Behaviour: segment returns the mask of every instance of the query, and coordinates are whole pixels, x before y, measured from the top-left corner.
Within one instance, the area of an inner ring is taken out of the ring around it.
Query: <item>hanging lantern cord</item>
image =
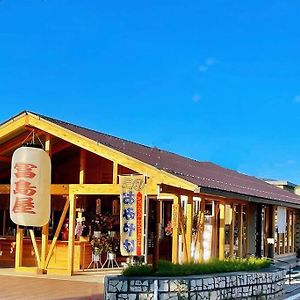
[[[31,145],[35,145],[35,136],[36,136],[40,144],[42,147],[42,149],[44,149],[44,145],[40,139],[38,135],[35,135],[35,133],[34,129],[33,129],[24,140],[22,143],[22,145],[27,145],[27,146]],[[32,136],[32,138],[31,142],[26,143],[26,141],[30,138],[28,137]]]

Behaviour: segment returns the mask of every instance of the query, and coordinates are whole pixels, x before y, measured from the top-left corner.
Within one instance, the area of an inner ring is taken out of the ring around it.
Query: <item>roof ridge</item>
[[[105,136],[110,137],[133,144],[134,144],[147,148],[152,149],[158,147],[152,147],[133,141],[131,141],[127,139],[118,137],[114,135],[102,132],[95,129],[93,129],[68,122],[58,119],[46,116],[41,114],[33,113],[34,114],[46,119],[51,120],[69,125],[74,126],[74,127],[90,131],[95,133],[104,135]],[[160,148],[159,150],[161,150]]]
[[[162,149],[156,146],[151,146],[153,147],[137,142],[133,141],[110,134],[106,133],[93,129],[75,124],[51,117],[37,113],[26,111],[28,112],[36,115],[40,117],[58,122],[73,126],[77,128],[83,129],[86,130],[109,137],[111,137],[120,141],[124,141],[133,144],[144,147],[151,150],[156,150],[181,157],[197,163],[206,163],[213,164],[212,162],[206,161],[199,161],[193,158],[177,154],[177,153],[168,150]]]

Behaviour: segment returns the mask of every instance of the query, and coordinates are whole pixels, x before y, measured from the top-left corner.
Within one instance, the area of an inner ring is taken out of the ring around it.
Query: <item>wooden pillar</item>
[[[275,218],[274,207],[273,205],[269,205],[267,211],[266,209],[268,217],[266,219],[266,223],[267,221],[268,225],[266,233],[266,238],[269,239],[269,244],[267,239],[266,248],[267,246],[266,256],[270,258],[274,258],[274,251],[275,251],[274,247],[274,243],[271,243],[271,241],[274,242],[275,240]]]
[[[176,195],[174,195],[174,198],[172,206],[172,224],[173,228],[172,241],[172,262],[174,263],[178,263],[178,236],[179,232],[178,228],[179,224],[179,197]]]
[[[257,257],[261,257],[262,254],[261,253],[262,235],[262,205],[259,203],[257,203],[256,209],[257,207],[256,224],[256,255]]]
[[[246,211],[245,218],[246,216],[246,254],[245,252],[246,257],[250,256],[250,227],[251,225],[250,206],[248,203],[245,207]]]
[[[74,194],[70,193],[69,196],[69,206],[70,204],[69,211],[69,229],[68,248],[68,265],[67,267],[68,275],[72,275],[73,274],[74,260],[74,250],[75,232],[75,228],[76,208],[76,199]]]
[[[187,262],[190,262],[191,260],[191,253],[192,235],[193,216],[193,198],[192,196],[188,196],[188,201],[186,215],[186,236],[187,254]]]
[[[162,223],[161,217],[162,205],[162,201],[160,201],[156,200],[155,203],[156,224],[155,233],[154,247],[153,254],[153,269],[155,273],[157,270],[157,265],[159,258],[159,246],[161,230],[161,221]]]
[[[296,228],[295,215],[295,211],[293,211],[292,214],[292,252],[295,252],[295,242]]]
[[[80,165],[79,180],[79,184],[84,184],[85,182],[85,177],[86,161],[86,150],[84,149],[80,149]]]
[[[205,205],[205,199],[203,198],[201,198],[200,207],[200,217],[198,227],[199,247],[199,262],[202,262],[203,260],[203,235],[204,229]],[[195,245],[195,246],[197,250],[197,245]]]
[[[224,260],[224,254],[225,236],[225,207],[224,203],[220,203],[219,206],[219,258],[220,260]]]
[[[19,269],[22,265],[23,249],[23,229],[19,227],[19,224],[17,227],[16,240],[15,257],[15,269]]]
[[[115,160],[113,163],[113,184],[117,184],[118,180],[118,164]]]
[[[6,234],[6,219],[7,213],[6,215],[7,210],[5,208],[3,211],[3,224],[2,235],[5,236]]]
[[[219,232],[218,224],[220,209],[220,204],[219,202],[215,202],[214,208],[215,206],[214,217],[212,218],[213,220],[213,224],[212,247],[212,256],[217,257],[219,256],[218,249],[218,230]]]
[[[243,257],[243,206],[241,203],[238,207],[238,230],[239,228],[238,235],[238,257]]]
[[[235,208],[234,204],[231,205],[232,217],[230,227],[230,257],[233,257],[234,255],[234,239],[235,223],[235,213],[234,206]]]
[[[291,211],[289,210],[287,210],[287,249],[287,253],[291,252],[291,228],[292,224],[291,223]]]
[[[46,225],[42,226],[42,236],[41,253],[41,257],[40,268],[41,268],[43,272],[45,272],[46,266],[46,260],[48,248],[48,242],[49,228],[49,224],[47,223]],[[45,143],[45,150],[51,158],[51,138],[49,134],[46,136]],[[51,204],[51,199],[50,202]]]
[[[287,229],[286,231],[287,225],[287,220],[286,222],[287,217],[287,213],[286,213],[285,220],[285,224],[286,224],[284,232],[282,235],[282,252],[284,255],[286,251],[285,250],[286,242],[285,244],[285,240]],[[286,211],[287,212],[287,208]]]

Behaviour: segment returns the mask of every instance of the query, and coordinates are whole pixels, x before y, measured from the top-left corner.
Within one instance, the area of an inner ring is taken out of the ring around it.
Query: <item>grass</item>
[[[135,277],[144,276],[180,276],[199,275],[215,273],[233,272],[242,271],[250,271],[257,270],[269,267],[271,262],[267,259],[263,258],[236,258],[234,259],[227,259],[220,261],[216,259],[201,263],[174,264],[169,261],[161,260],[158,262],[157,271],[154,273],[151,265],[138,265],[130,266],[123,270],[123,275],[126,276],[137,276]]]

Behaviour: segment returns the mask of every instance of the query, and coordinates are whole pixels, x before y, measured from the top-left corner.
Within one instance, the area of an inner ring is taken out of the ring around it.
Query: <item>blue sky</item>
[[[300,1],[218,1],[214,0],[204,1],[154,1],[2,0],[0,4],[0,121],[4,121],[23,110],[29,110],[145,144],[168,150],[202,161],[211,161],[226,167],[254,176],[289,180],[300,185],[300,142],[299,138],[300,100]]]

